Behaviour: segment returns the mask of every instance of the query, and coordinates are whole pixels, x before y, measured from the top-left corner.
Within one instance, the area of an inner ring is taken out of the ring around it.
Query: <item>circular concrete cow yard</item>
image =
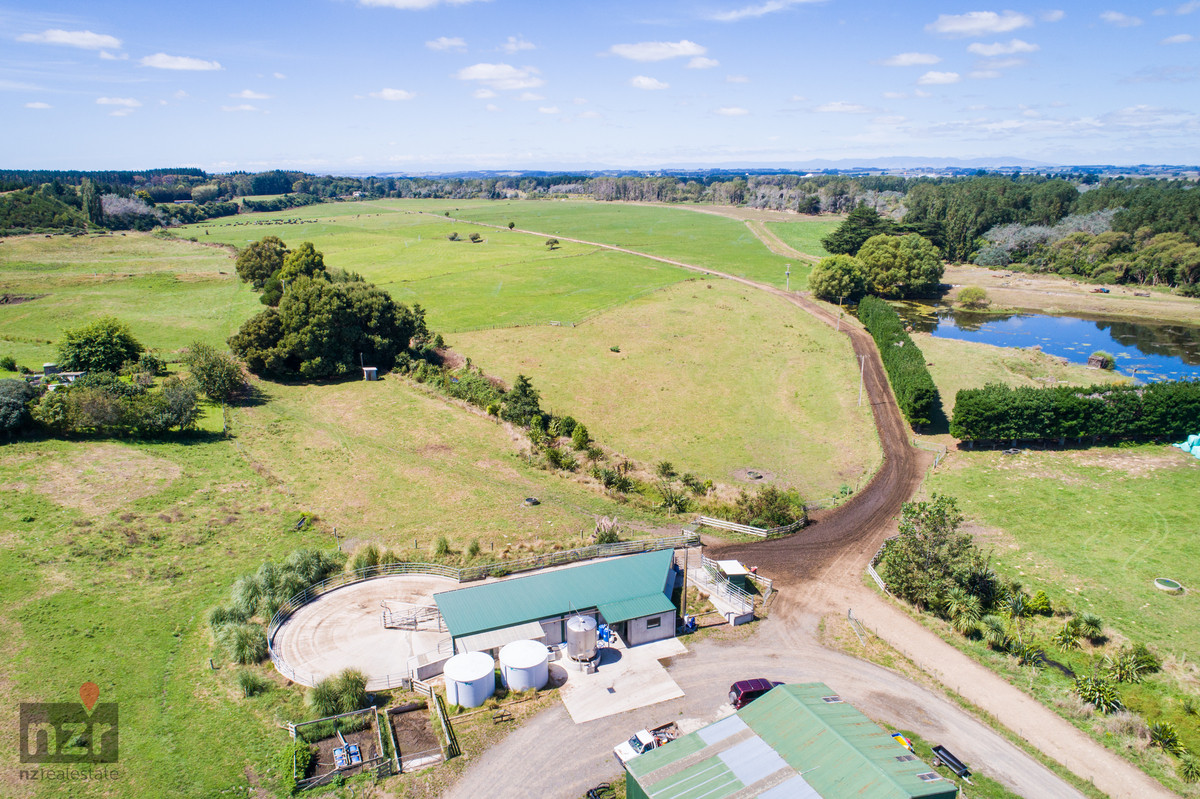
[[[425,575],[384,576],[339,588],[317,598],[295,611],[278,629],[274,638],[274,650],[280,671],[292,680],[309,686],[348,667],[360,670],[368,677],[367,690],[378,690],[396,685],[400,676],[407,674],[408,658],[437,649],[439,641],[450,637],[430,622],[422,623],[417,630],[384,628],[382,618],[384,603],[394,611],[401,611],[408,606],[434,606],[433,594],[459,587],[455,580]]]

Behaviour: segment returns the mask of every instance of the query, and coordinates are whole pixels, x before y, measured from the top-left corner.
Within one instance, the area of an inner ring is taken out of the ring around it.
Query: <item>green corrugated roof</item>
[[[598,609],[606,622],[610,624],[651,615],[664,613],[676,610],[675,605],[661,590],[656,593],[605,603],[598,605]]]
[[[631,760],[626,768],[647,796],[657,799],[685,799],[703,794],[708,799],[722,799],[764,780],[758,792],[773,796],[771,786],[797,796],[810,789],[825,799],[853,796],[857,799],[954,799],[958,790],[949,780],[921,781],[916,775],[934,770],[921,760],[896,760],[911,754],[859,711],[845,702],[827,703],[822,699],[835,693],[823,683],[780,686],[746,706],[737,715],[748,729],[734,734],[735,723],[717,740],[712,725]],[[773,781],[765,773],[755,772],[751,762],[739,763],[737,747],[755,749],[750,739],[755,737],[781,757],[790,770],[773,772]],[[703,771],[709,791],[693,792],[689,788]],[[790,774],[803,774],[798,783],[778,784]],[[736,774],[749,775],[744,782]],[[713,743],[705,744],[706,735]]]
[[[435,594],[434,599],[451,634],[454,638],[605,605],[618,606],[630,600],[640,601],[657,593],[663,600],[652,613],[674,608],[664,591],[668,572],[673,561],[673,551],[669,549],[593,562],[579,566],[521,577]]]

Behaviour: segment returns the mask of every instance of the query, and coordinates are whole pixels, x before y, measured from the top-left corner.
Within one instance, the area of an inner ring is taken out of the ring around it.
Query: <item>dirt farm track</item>
[[[713,697],[722,696],[731,675],[763,671],[778,680],[825,680],[871,717],[955,744],[953,749],[1019,795],[1030,797],[1081,797],[1081,793],[982,722],[938,694],[893,671],[827,649],[816,640],[823,620],[845,616],[848,608],[872,632],[936,682],[990,716],[1045,757],[1055,761],[1109,796],[1136,799],[1174,795],[1153,779],[990,670],[963,655],[861,582],[864,569],[883,541],[894,532],[900,507],[916,493],[932,457],[910,446],[910,433],[894,400],[874,341],[860,325],[843,321],[840,325],[863,364],[864,398],[872,407],[884,458],[878,473],[849,503],[814,516],[813,523],[796,535],[752,544],[710,543],[710,555],[754,563],[782,589],[772,612],[753,636],[733,647],[701,641],[690,654],[673,659],[672,673],[686,693],[685,698],[575,726],[559,706],[543,712],[477,758],[445,796],[475,797],[502,785],[517,785],[543,796],[579,796],[592,784],[617,778],[608,748],[630,730],[654,724],[668,717],[693,715],[705,723],[713,720]],[[774,295],[833,327],[838,322],[828,309],[807,297],[694,265],[559,234],[557,238],[628,253],[731,280]],[[538,741],[554,740],[575,753],[575,767],[569,779],[554,767],[555,751],[542,756]],[[519,231],[546,237],[544,231]],[[554,775],[540,781],[530,775]]]

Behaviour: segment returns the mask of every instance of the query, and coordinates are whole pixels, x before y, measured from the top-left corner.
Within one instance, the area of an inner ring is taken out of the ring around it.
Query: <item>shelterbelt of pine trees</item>
[[[1059,440],[1092,438],[1093,442],[1159,438],[1178,440],[1200,431],[1200,381],[1169,381],[1143,385],[1097,385],[1086,387],[1013,388],[992,383],[980,389],[963,389],[957,393],[950,429],[951,435],[963,441]]]
[[[867,295],[858,305],[857,315],[875,340],[899,407],[908,423],[915,427],[928,424],[939,400],[937,390],[922,353],[907,333],[896,311],[885,301]]]

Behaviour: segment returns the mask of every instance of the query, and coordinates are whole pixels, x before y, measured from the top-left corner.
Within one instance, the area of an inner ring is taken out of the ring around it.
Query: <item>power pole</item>
[[[860,363],[860,387],[859,392],[858,405],[861,406],[862,402],[863,386],[865,370],[865,355],[859,355]]]

